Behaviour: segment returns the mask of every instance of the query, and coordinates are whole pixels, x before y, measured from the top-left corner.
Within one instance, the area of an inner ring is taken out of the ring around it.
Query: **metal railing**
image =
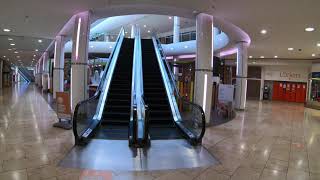
[[[201,143],[205,132],[205,126],[206,124],[204,111],[203,111],[202,107],[185,99],[185,98],[181,96],[177,87],[176,86],[176,82],[175,78],[167,61],[160,42],[158,38],[154,35],[152,39],[154,44],[155,50],[162,75],[167,93],[173,117],[177,126],[184,134],[189,140],[191,144],[196,145]]]
[[[120,32],[116,42],[115,47],[109,58],[110,62],[105,68],[100,82],[96,92],[91,98],[85,100],[78,103],[75,108],[73,116],[73,130],[75,138],[76,144],[81,144],[86,138],[90,136],[90,135],[100,122],[104,110],[104,106],[106,101],[110,85],[115,67],[125,34],[123,27]]]
[[[129,132],[129,145],[137,147],[142,147],[149,144],[150,142],[148,131],[148,123],[147,114],[148,108],[144,101],[143,75],[142,68],[142,56],[141,41],[140,30],[141,29],[137,28],[135,33],[134,52],[133,61],[132,80],[131,103],[130,130],[133,132]]]

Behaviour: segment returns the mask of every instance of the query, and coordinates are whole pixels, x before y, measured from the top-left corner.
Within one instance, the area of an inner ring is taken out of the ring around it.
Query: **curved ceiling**
[[[200,0],[196,1],[184,0],[162,0],[154,1],[138,0],[134,1],[126,0],[97,0],[93,1],[83,0],[53,1],[33,0],[24,1],[16,0],[1,2],[0,11],[0,29],[7,28],[12,29],[11,33],[0,31],[0,36],[5,37],[1,42],[0,57],[10,54],[8,50],[10,47],[9,42],[4,39],[11,36],[18,37],[24,37],[26,46],[20,49],[28,49],[31,51],[25,59],[31,61],[33,54],[32,50],[38,48],[41,52],[41,47],[49,44],[50,39],[54,38],[68,20],[75,14],[87,10],[92,10],[96,18],[109,13],[116,12],[120,8],[129,10],[134,5],[147,12],[147,7],[163,7],[158,12],[169,9],[181,16],[191,18],[200,12],[206,12],[211,14],[223,21],[226,20],[238,26],[250,35],[252,41],[248,54],[257,57],[263,56],[268,57],[272,57],[276,55],[280,58],[303,59],[316,58],[311,56],[314,52],[318,56],[320,48],[315,45],[320,41],[320,26],[318,22],[320,18],[320,13],[318,9],[320,6],[320,1],[316,0],[308,0],[304,1],[292,0],[284,0],[280,1],[272,0],[267,1],[237,0]],[[308,33],[303,30],[308,26],[312,26],[316,28],[315,32]],[[41,46],[33,42],[40,38],[45,40]],[[259,34],[261,29],[265,29],[269,32],[265,35]],[[295,51],[288,51],[288,47],[294,47]],[[107,8],[109,12],[105,11]]]

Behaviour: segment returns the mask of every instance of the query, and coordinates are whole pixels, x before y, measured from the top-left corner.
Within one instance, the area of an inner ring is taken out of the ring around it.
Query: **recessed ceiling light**
[[[8,38],[9,41],[13,41],[13,39],[12,38]]]
[[[6,58],[6,56],[3,56],[3,58]]]
[[[44,41],[40,39],[39,38],[38,42],[41,43]]]
[[[94,48],[93,44],[92,46],[91,44],[90,48]]]
[[[172,18],[170,15],[169,17],[170,21]]]
[[[274,58],[278,58],[278,56],[274,56]]]
[[[18,58],[20,58],[20,56],[15,56]]]
[[[125,34],[129,33],[127,32],[126,30]]]
[[[2,30],[5,32],[10,32],[11,30],[6,28]]]
[[[10,51],[13,49],[8,49]]]
[[[253,61],[253,64],[256,64],[256,61]]]
[[[320,43],[317,43],[317,46],[320,47]]]
[[[317,55],[313,53],[312,56],[313,57],[315,57]]]
[[[110,46],[108,47],[111,49],[114,47]]]
[[[9,44],[12,46],[15,46],[15,44],[13,43]]]
[[[40,50],[36,49],[34,50],[37,52]]]
[[[304,31],[308,32],[312,32],[316,29],[312,27],[308,27],[304,29],[306,30]]]
[[[266,58],[264,56],[260,56],[260,58]]]
[[[295,49],[293,48],[288,48],[289,51],[293,51]]]
[[[142,26],[145,28],[148,26],[144,25]]]
[[[263,29],[259,32],[262,34],[267,34],[267,30],[265,29]]]
[[[253,56],[249,56],[249,58],[253,58]]]
[[[13,53],[17,54],[20,52],[16,51]]]
[[[34,55],[32,56],[36,57],[36,55]]]
[[[147,32],[150,33],[152,31],[148,30]]]

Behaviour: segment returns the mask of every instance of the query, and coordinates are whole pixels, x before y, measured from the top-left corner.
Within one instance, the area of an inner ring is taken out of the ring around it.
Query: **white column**
[[[247,83],[247,71],[248,67],[247,60],[248,60],[247,53],[247,47],[246,42],[239,42],[237,45],[237,58],[236,77],[236,83],[235,102],[235,108],[239,110],[244,110],[245,108],[246,101]]]
[[[137,26],[137,24],[136,26],[135,24],[131,26],[131,38],[135,38],[135,34]]]
[[[104,38],[105,36],[105,42],[109,42],[110,40],[110,35],[106,34],[105,34]]]
[[[42,72],[42,89],[45,91],[49,90],[48,89],[48,58],[49,60],[48,52],[44,52],[43,56],[42,57],[42,63],[43,61],[42,67],[41,67],[43,71]]]
[[[3,86],[3,60],[1,60],[0,63],[0,90]]]
[[[177,43],[180,42],[180,17],[176,16],[174,16],[173,34],[173,43]],[[174,67],[173,70],[173,72],[176,78],[178,78],[179,69],[176,67]],[[174,62],[178,61],[178,57],[176,56],[172,57],[174,58]]]
[[[65,38],[62,36],[57,36],[55,40],[54,60],[53,79],[53,98],[56,99],[56,92],[63,92],[64,90],[64,56]]]
[[[201,105],[205,113],[206,121],[208,124],[210,121],[212,94],[212,87],[213,79],[212,75],[213,57],[213,39],[212,35],[213,27],[213,16],[202,13],[196,16],[196,34],[197,56],[195,64],[195,83],[194,90],[195,92],[194,97],[195,103]]]
[[[88,63],[87,65],[88,57],[88,46],[89,42],[90,24],[90,12],[87,11],[78,15],[75,20],[73,36],[72,41],[73,41],[72,46],[72,53],[71,76],[71,107],[73,111],[77,103],[83,100],[87,99],[88,95],[87,73],[88,69]]]
[[[42,56],[39,60],[39,68],[38,66],[39,70],[39,76],[37,77],[39,77],[38,81],[40,89],[41,87],[42,89],[42,80],[43,66],[43,59]]]

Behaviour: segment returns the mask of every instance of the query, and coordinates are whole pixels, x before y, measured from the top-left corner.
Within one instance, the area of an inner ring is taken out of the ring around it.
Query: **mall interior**
[[[320,180],[320,11],[320,1],[294,1],[206,0],[190,1],[146,0],[128,1],[94,0],[42,1],[38,0],[20,1],[2,1],[0,8],[0,180],[199,180]]]

